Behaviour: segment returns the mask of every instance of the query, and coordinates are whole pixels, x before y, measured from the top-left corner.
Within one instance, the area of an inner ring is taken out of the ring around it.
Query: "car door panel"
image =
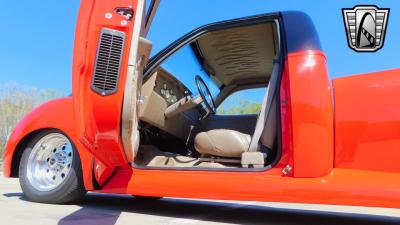
[[[106,180],[103,175],[107,178],[117,166],[125,165],[128,161],[123,148],[121,138],[121,114],[123,106],[123,101],[128,71],[129,59],[133,52],[137,51],[137,48],[132,50],[131,46],[136,47],[139,39],[133,39],[133,29],[138,26],[136,22],[140,7],[145,8],[144,0],[122,0],[104,1],[82,0],[76,31],[73,67],[73,88],[74,108],[78,122],[77,131],[80,141],[95,157],[93,164],[95,169],[94,174],[97,180]],[[141,29],[141,25],[136,29]]]

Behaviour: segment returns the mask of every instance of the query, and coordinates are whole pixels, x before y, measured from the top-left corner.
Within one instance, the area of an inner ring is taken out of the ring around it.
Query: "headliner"
[[[276,45],[274,27],[273,23],[265,23],[261,24],[240,27],[210,32],[202,37],[191,45],[202,66],[207,73],[220,88],[225,86],[262,83],[266,84],[274,66],[272,62],[276,52],[275,43]]]

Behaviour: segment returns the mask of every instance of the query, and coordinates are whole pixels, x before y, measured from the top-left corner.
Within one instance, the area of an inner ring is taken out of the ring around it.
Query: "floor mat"
[[[163,152],[153,146],[147,145],[141,147],[137,156],[134,163],[140,166],[163,167],[187,167],[210,168],[236,168],[233,166],[229,166],[224,164],[213,162],[204,162],[199,160],[199,159],[186,156],[179,155],[174,153]]]

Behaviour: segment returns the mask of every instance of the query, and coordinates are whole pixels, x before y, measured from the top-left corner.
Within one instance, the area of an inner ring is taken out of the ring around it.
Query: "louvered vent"
[[[97,51],[94,73],[92,81],[92,89],[96,92],[102,95],[109,95],[115,93],[117,89],[119,78],[120,69],[122,57],[125,38],[125,33],[118,31],[108,29],[104,29],[101,31],[99,43]]]

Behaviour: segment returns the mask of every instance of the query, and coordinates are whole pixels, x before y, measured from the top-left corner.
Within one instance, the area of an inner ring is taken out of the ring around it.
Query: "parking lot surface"
[[[0,225],[45,225],[49,224],[70,225],[82,224],[87,225],[129,225],[133,224],[146,225],[160,224],[165,225],[175,224],[179,225],[188,224],[192,225],[215,224],[272,224],[276,225],[299,224],[343,225],[350,224],[400,224],[400,209],[335,206],[274,203],[245,202],[174,199],[168,198],[152,202],[141,202],[130,196],[122,195],[107,195],[90,193],[77,205],[54,205],[29,202],[24,197],[19,186],[18,179],[6,179],[0,173]]]

